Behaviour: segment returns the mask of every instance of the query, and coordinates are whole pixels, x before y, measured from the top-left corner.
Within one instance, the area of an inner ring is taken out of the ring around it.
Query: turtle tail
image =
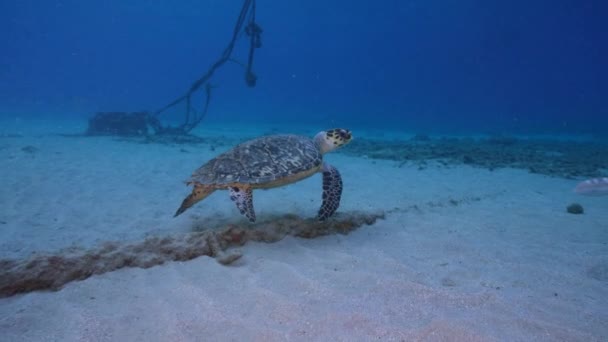
[[[181,214],[198,202],[202,200],[211,194],[215,189],[205,186],[199,185],[195,185],[193,189],[191,194],[186,197],[182,202],[181,206],[177,210],[173,217],[175,217]]]

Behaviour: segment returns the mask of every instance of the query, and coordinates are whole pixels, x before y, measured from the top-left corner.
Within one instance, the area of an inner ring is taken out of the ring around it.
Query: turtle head
[[[350,130],[344,129],[336,128],[338,129],[331,129],[326,131],[322,131],[317,134],[314,139],[322,154],[329,152],[338,148],[348,143],[352,140],[352,135]]]

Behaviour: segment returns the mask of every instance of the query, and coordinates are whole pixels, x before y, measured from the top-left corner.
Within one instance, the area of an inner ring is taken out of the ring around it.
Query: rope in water
[[[254,57],[254,50],[261,47],[261,37],[262,29],[255,21],[255,11],[256,9],[255,0],[244,0],[241,10],[233,31],[232,38],[219,59],[211,65],[210,69],[206,73],[193,83],[187,92],[153,113],[149,120],[150,124],[157,134],[187,134],[199,124],[206,115],[211,97],[211,91],[213,87],[208,83],[216,70],[228,61],[232,61],[231,56],[235,45],[240,33],[244,31],[249,38],[250,42],[249,53],[246,66],[245,81],[249,87],[255,87],[257,80],[257,76],[252,72]],[[185,101],[186,109],[185,119],[183,123],[177,127],[163,126],[158,118],[162,113]],[[192,106],[192,96],[205,84],[205,102],[202,111],[197,113]],[[249,22],[244,26],[246,21]]]

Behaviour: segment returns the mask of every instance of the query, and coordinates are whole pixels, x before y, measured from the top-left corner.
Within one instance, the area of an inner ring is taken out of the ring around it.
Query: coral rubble
[[[366,156],[371,159],[377,159],[396,160],[400,168],[407,162],[419,163],[426,160],[437,160],[446,166],[460,164],[464,164],[486,168],[491,170],[508,167],[525,169],[532,173],[536,173],[559,177],[571,178],[586,177],[600,177],[608,168],[608,145],[599,143],[552,140],[516,139],[512,137],[493,136],[487,139],[458,138],[442,138],[423,141],[393,140],[385,140],[361,138],[354,141],[341,152],[353,156]]]

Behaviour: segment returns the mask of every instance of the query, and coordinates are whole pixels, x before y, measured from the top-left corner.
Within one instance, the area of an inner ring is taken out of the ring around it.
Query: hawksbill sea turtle
[[[229,190],[231,200],[235,202],[238,210],[253,223],[256,219],[253,203],[253,190],[273,188],[296,182],[319,172],[323,174],[323,187],[322,204],[317,216],[318,220],[325,220],[335,213],[339,206],[342,192],[342,177],[336,168],[323,161],[323,155],[352,141],[351,131],[344,129],[331,129],[326,131],[321,131],[312,138],[295,135],[270,135],[243,142],[232,149],[212,159],[196,170],[186,184],[194,186],[192,193],[185,198],[174,216],[178,216],[198,202],[204,199],[216,190],[225,189]]]

